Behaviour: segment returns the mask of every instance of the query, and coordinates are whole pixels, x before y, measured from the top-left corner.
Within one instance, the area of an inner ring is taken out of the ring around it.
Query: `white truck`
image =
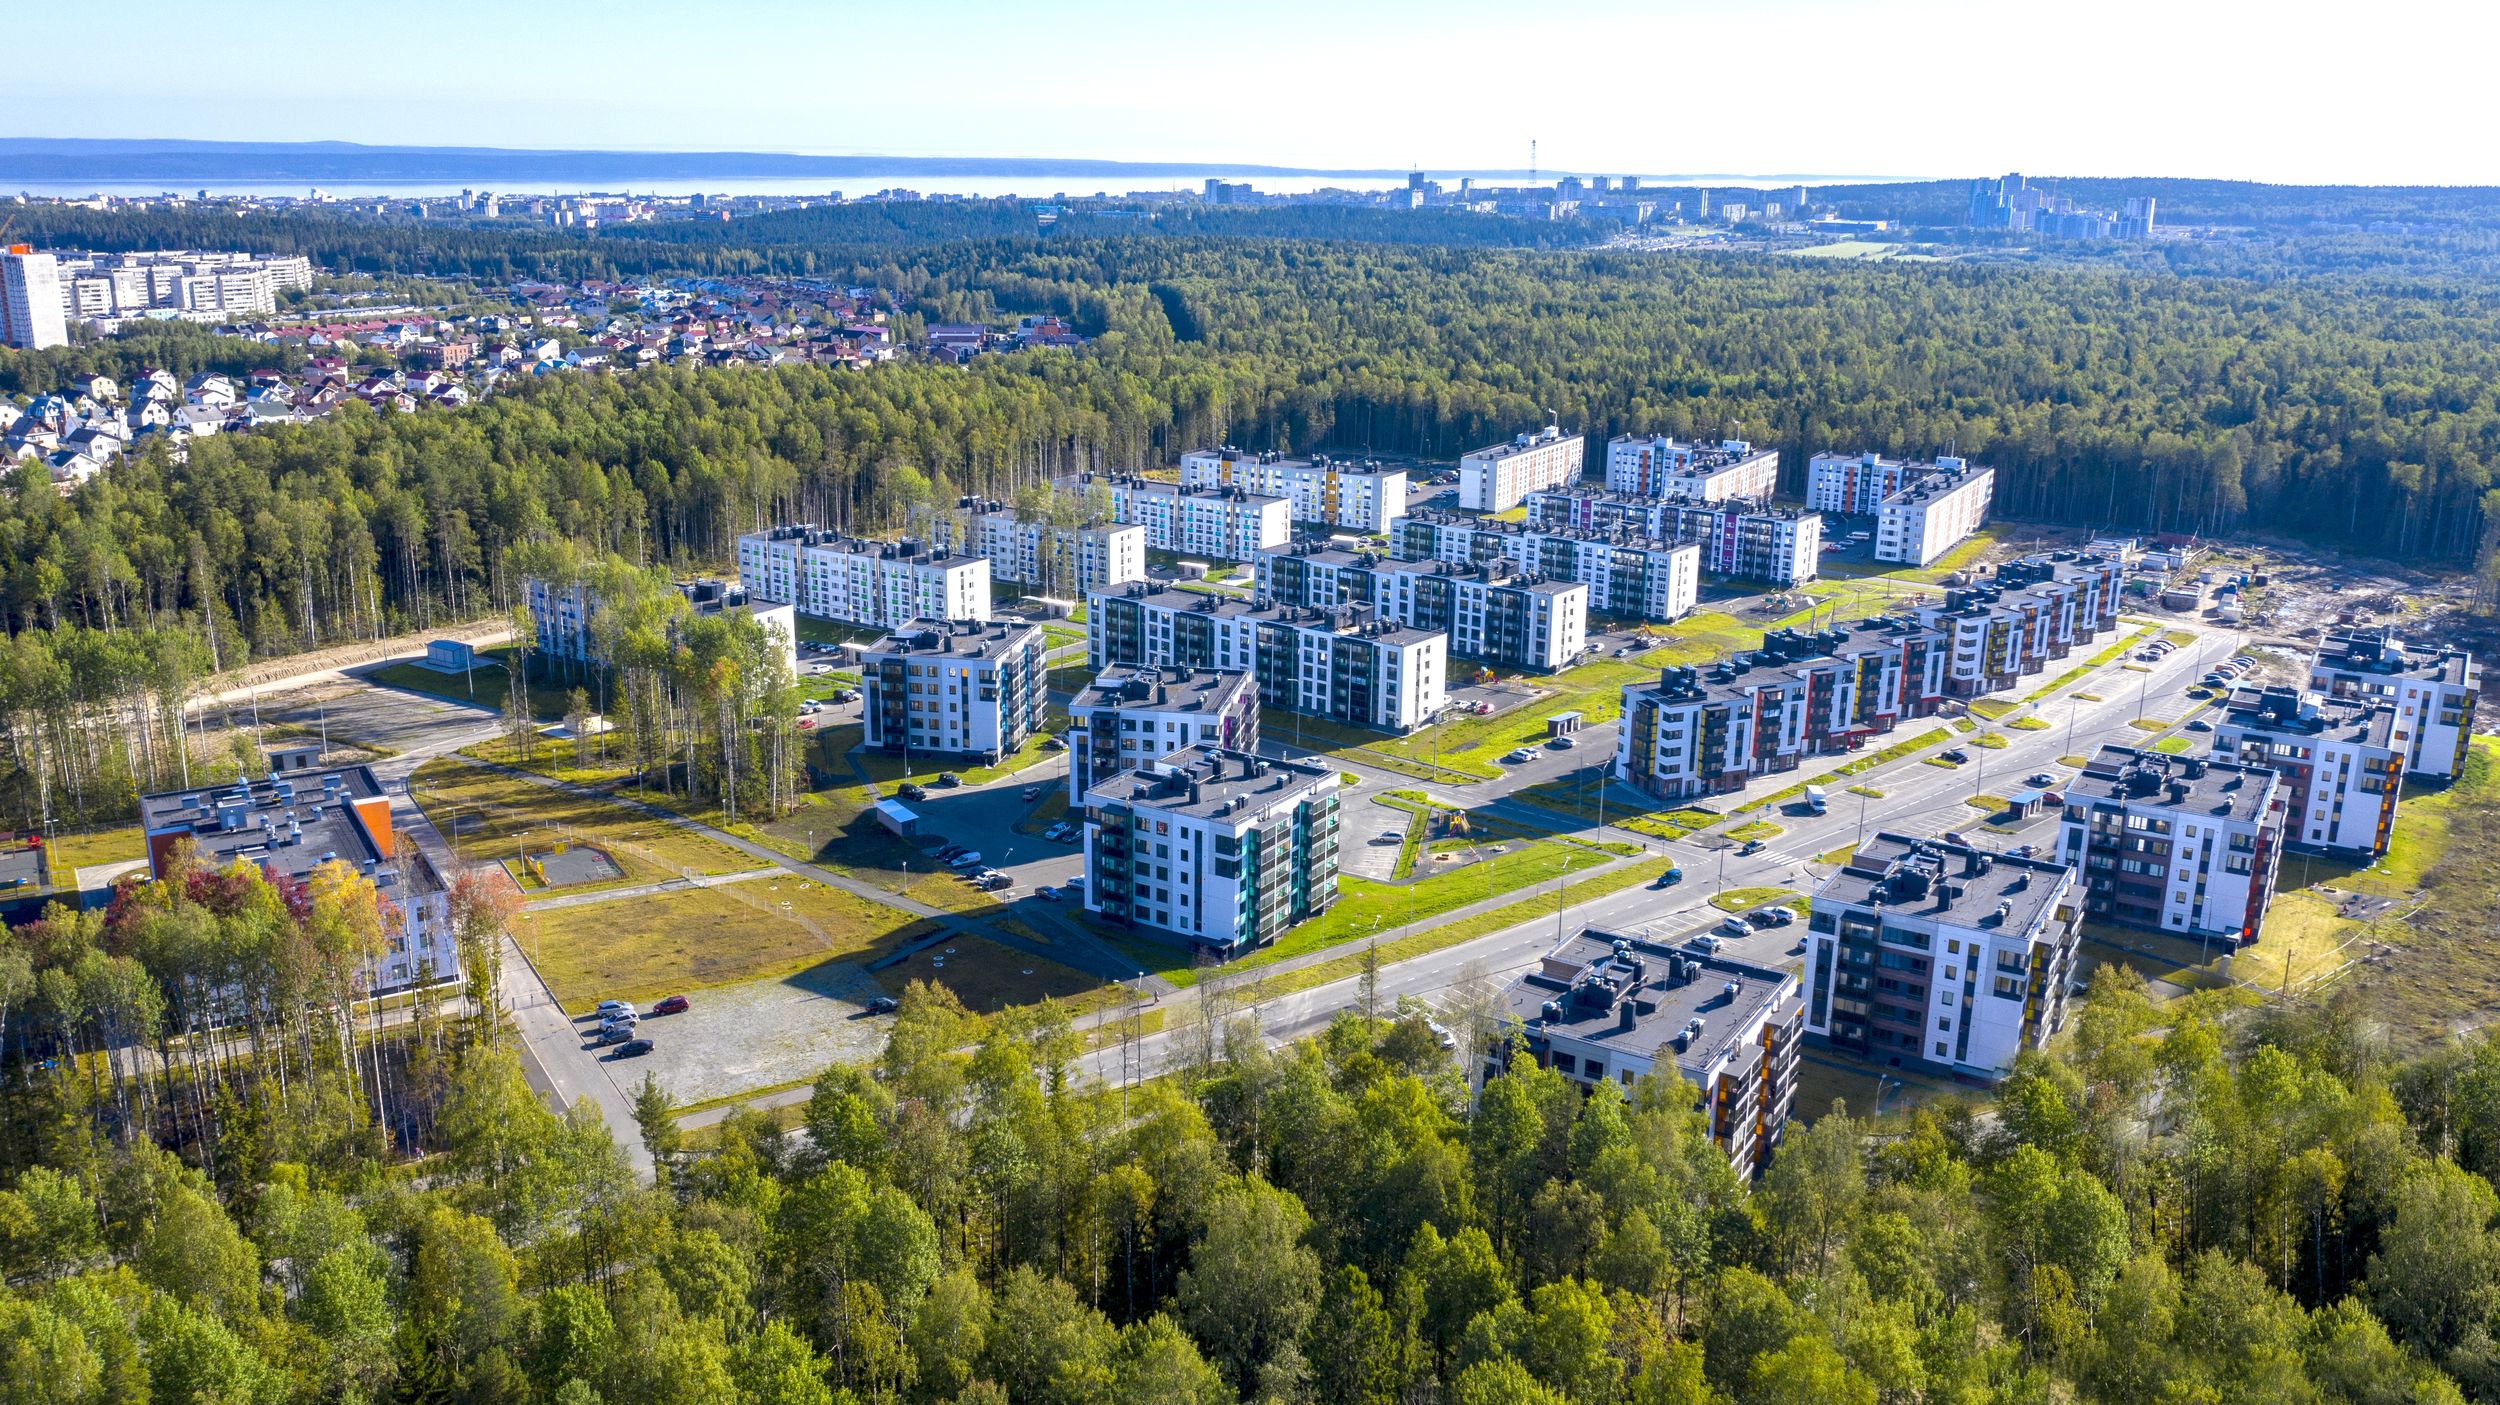
[[[1804,798],[1812,814],[1819,815],[1827,813],[1828,798],[1824,787],[1809,784],[1804,790]]]

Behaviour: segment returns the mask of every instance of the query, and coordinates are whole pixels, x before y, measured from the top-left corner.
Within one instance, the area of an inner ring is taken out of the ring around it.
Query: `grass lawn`
[[[2184,754],[2191,750],[2193,744],[2190,738],[2182,736],[2168,736],[2154,742],[2151,749],[2157,752],[2168,754]]]
[[[791,857],[813,862],[847,877],[946,911],[969,913],[994,910],[1000,905],[992,895],[978,891],[916,848],[891,834],[866,812],[873,801],[866,787],[849,784],[807,794],[793,813],[763,825],[739,827],[736,833]]]
[[[2057,763],[2062,766],[2077,768],[2081,768],[2089,764],[2089,758],[2079,755],[2064,755],[2057,758]]]
[[[2052,724],[2037,717],[2027,716],[2010,720],[2004,724],[2010,730],[2036,731],[2048,729]]]
[[[412,662],[398,662],[371,671],[367,676],[374,684],[501,710],[507,697],[508,680],[505,662],[511,652],[508,646],[482,653],[476,666],[464,673],[441,673]],[[543,721],[560,720],[567,708],[572,683],[537,681],[528,687],[532,714]]]
[[[2021,705],[2016,700],[1993,696],[1984,696],[1970,699],[1967,704],[1968,713],[1978,718],[1993,721]]]
[[[1043,999],[1076,1000],[1106,989],[1098,979],[1061,963],[1023,953],[966,933],[874,973],[879,985],[898,997],[908,982],[917,980],[947,987],[971,1012],[987,1015],[1012,1006],[1037,1003]]]
[[[567,1010],[586,1011],[601,998],[649,1001],[680,991],[789,974],[831,959],[871,959],[893,945],[930,930],[929,924],[843,891],[793,878],[757,880],[522,915],[512,927]]]
[[[2182,647],[2195,643],[2199,637],[2194,631],[2172,628],[2161,631],[2160,639],[2175,646]]]
[[[591,843],[608,853],[625,875],[607,885],[585,885],[568,891],[587,891],[596,886],[621,886],[677,877],[685,870],[713,874],[752,870],[766,865],[726,845],[604,798],[575,795],[519,777],[480,769],[458,761],[439,758],[420,767],[411,782],[425,812],[465,861],[500,862],[513,859],[526,847],[541,851],[567,839]]]
[[[813,758],[819,769],[840,777],[855,774],[852,763],[871,780],[887,785],[952,771],[967,785],[980,785],[1019,772],[1061,753],[1043,748],[1044,732],[1036,732],[1016,751],[994,765],[974,764],[963,757],[936,753],[890,754],[880,750],[853,750],[861,745],[862,727],[855,721],[817,730]]]
[[[1392,878],[1402,880],[1409,878],[1422,850],[1432,811],[1423,793],[1418,791],[1392,791],[1373,797],[1373,803],[1403,813],[1405,823],[1401,835],[1400,849],[1394,864]]]
[[[1726,837],[1735,841],[1768,840],[1785,832],[1783,826],[1763,820],[1757,820],[1726,830]]]
[[[609,745],[606,756],[599,755],[594,742],[594,754],[586,760],[579,758],[573,742],[539,738],[531,747],[527,759],[510,738],[498,737],[462,749],[462,754],[566,782],[594,787],[630,776],[630,768],[615,757],[622,744]]]
[[[2129,725],[2137,729],[2149,732],[2157,732],[2165,730],[2171,726],[2176,719],[2135,718],[2130,720]]]
[[[1042,797],[1024,817],[1011,827],[1018,833],[1038,836],[1068,815],[1068,792],[1065,784],[1054,784],[1047,789]]]
[[[1982,793],[1964,799],[1962,803],[1989,814],[1998,813],[2008,808],[2009,803],[2004,797],[1986,793]]]
[[[2294,990],[2342,965],[2344,943],[2369,925],[2342,918],[2333,899],[2314,891],[2294,889],[2276,894],[2255,943],[2241,950],[2232,961],[2233,974],[2245,982],[2279,990],[2287,977]]]
[[[1984,733],[1971,737],[1970,742],[1971,746],[1989,750],[2004,749],[2009,744],[2005,738],[1993,733]]]
[[[53,840],[48,858],[57,883],[68,884],[75,868],[146,858],[146,848],[142,828],[135,826],[60,835]]]
[[[1742,912],[1766,905],[1796,899],[1802,896],[1793,890],[1780,887],[1759,886],[1726,889],[1708,899],[1712,905],[1730,912]]]
[[[1855,850],[1854,845],[1843,845],[1817,855],[1813,862],[1818,864],[1841,865],[1853,857]]]

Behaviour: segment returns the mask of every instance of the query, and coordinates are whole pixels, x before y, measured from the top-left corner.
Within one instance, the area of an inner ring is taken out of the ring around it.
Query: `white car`
[[[594,1012],[604,1019],[619,1016],[637,1016],[636,1008],[631,1002],[611,999],[600,1002]]]

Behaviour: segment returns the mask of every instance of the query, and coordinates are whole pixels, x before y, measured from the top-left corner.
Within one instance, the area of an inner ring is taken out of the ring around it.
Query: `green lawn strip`
[[[1394,790],[1372,797],[1373,803],[1402,812],[1407,818],[1401,841],[1400,851],[1393,867],[1393,879],[1404,880],[1411,876],[1413,867],[1422,848],[1432,812],[1423,792],[1410,790]]]
[[[1858,795],[1871,799],[1885,798],[1885,792],[1879,788],[1863,785],[1854,785],[1847,787],[1849,793]]]
[[[2153,742],[2152,749],[2165,754],[2184,754],[2191,750],[2193,743],[2191,739],[2183,736],[2168,736]]]
[[[1966,707],[1971,715],[1990,721],[1993,721],[2018,707],[2019,703],[2013,700],[1991,696],[1970,699]]]
[[[1341,874],[1338,901],[1329,912],[1293,927],[1269,944],[1227,963],[1228,969],[1249,970],[1366,937],[1381,929],[1404,926],[1502,894],[1536,887],[1569,871],[1585,871],[1607,861],[1569,844],[1538,841],[1448,871],[1429,874],[1404,884],[1379,882]],[[1119,932],[1109,940],[1146,968],[1182,987],[1196,983],[1200,974],[1188,953],[1144,937]]]
[[[1956,732],[1966,734],[1975,730],[1979,724],[1977,722],[1966,719],[1954,720],[1951,725]]]
[[[2165,730],[2172,725],[2175,719],[2134,718],[2130,720],[2129,725],[2137,729],[2149,732],[2157,732]]]
[[[2011,730],[2035,731],[2048,729],[2052,724],[2039,718],[2026,716],[2009,720],[2004,725]]]
[[[1379,945],[1376,959],[1383,965],[1406,961],[1530,921],[1550,918],[1556,908],[1552,897],[1536,897]],[[1654,881],[1668,866],[1668,860],[1658,859],[1630,865],[1567,884],[1563,899],[1566,907],[1586,903],[1638,884]],[[1349,978],[1360,972],[1365,956],[1359,951],[1264,978],[1262,984],[1271,998]]]
[[[2195,632],[2174,628],[2163,630],[2159,639],[2176,647],[2183,647],[2195,643],[2200,638]]]
[[[1798,899],[1801,895],[1790,889],[1773,886],[1727,888],[1707,900],[1714,906],[1730,912],[1742,912],[1769,904]]]
[[[1855,855],[1855,845],[1843,845],[1816,856],[1814,862],[1820,864],[1844,864]]]
[[[1949,770],[1956,769],[1958,763],[1939,757],[1922,758],[1923,764]]]
[[[1029,812],[1012,826],[1016,833],[1035,836],[1040,835],[1068,815],[1068,793],[1064,784],[1052,784]]]
[[[2062,755],[2056,759],[2059,765],[2075,768],[2081,768],[2089,764],[2089,758],[2079,755]]]
[[[1726,831],[1726,837],[1738,841],[1767,840],[1785,832],[1782,826],[1767,821],[1757,820],[1734,827]]]
[[[2099,702],[2104,700],[2101,694],[2079,691],[2070,695],[2073,700],[2085,702]]]
[[[2116,641],[2090,657],[2082,664],[2068,670],[2050,682],[2024,696],[2023,702],[2037,702],[2085,676],[2093,670],[2123,659],[2140,645],[2152,630],[2148,628],[2138,630]]]
[[[1807,785],[1801,783],[1783,789],[1757,799],[1747,801],[1735,807],[1731,813],[1742,814],[1781,807],[1790,802],[1802,798]]]
[[[1962,803],[1989,814],[2001,812],[2009,807],[2009,803],[2003,796],[1987,793],[1981,793],[1964,799]]]
[[[2009,745],[2005,738],[1995,733],[1984,733],[1970,738],[1970,745],[1988,750],[2003,749]]]

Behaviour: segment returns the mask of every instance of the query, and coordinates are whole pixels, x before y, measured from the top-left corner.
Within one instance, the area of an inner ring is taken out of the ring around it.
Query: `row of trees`
[[[295,1058],[280,1109],[270,1067],[218,1095],[225,1120],[168,1155],[96,1092],[133,1079],[20,1061],[11,1069],[7,1188],[0,1191],[0,1345],[19,1396],[50,1401],[380,1399],[606,1402],[1309,1402],[1313,1405],[1712,1405],[1716,1402],[2441,1402],[2499,1398],[2500,1049],[2483,1040],[2396,1065],[2330,1010],[2231,1016],[2218,996],[2155,1006],[2119,968],[2096,984],[2064,1049],[2024,1058],[1987,1118],[1947,1105],[1876,1137],[1838,1109],[1789,1137],[1759,1185],[1738,1182],[1673,1075],[1588,1092],[1525,1063],[1473,1098],[1421,1010],[1346,1015],[1318,1039],[1271,1051],[1241,1024],[1166,1081],[1109,1090],[1080,1075],[1081,1040],[1047,1005],[974,1023],[945,991],[914,985],[875,1064],[827,1069],[802,1110],[803,1138],[741,1112],[691,1146],[655,1085],[636,1104],[658,1183],[638,1186],[589,1106],[554,1115],[531,1096],[508,1049],[469,1021],[442,1026],[413,1167],[388,1155],[381,1100],[336,1047],[268,1031],[255,1058]],[[194,897],[131,895],[108,931],[180,925]],[[212,928],[271,897],[220,874]],[[174,998],[168,940],[148,939],[127,956]]]

